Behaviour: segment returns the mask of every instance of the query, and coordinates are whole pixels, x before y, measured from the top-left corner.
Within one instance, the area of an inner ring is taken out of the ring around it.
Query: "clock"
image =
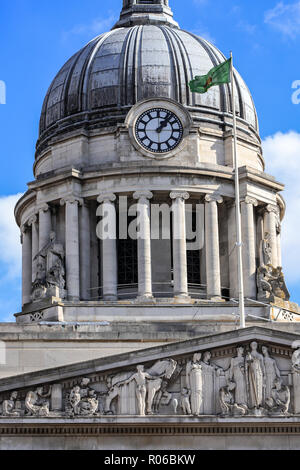
[[[135,126],[135,136],[139,144],[145,149],[153,153],[157,153],[161,154],[169,152],[179,145],[183,138],[183,126],[181,121],[172,111],[162,108],[153,108],[144,112],[137,120]]]

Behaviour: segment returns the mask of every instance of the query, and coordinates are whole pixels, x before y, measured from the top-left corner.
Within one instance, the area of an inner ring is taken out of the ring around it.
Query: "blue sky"
[[[0,22],[0,79],[7,84],[7,105],[0,105],[0,150],[2,169],[0,176],[0,208],[2,215],[0,226],[0,320],[11,320],[11,314],[20,309],[20,252],[16,242],[18,234],[13,225],[11,210],[18,194],[26,191],[26,183],[32,180],[32,167],[38,130],[39,115],[44,97],[52,79],[67,59],[93,37],[109,29],[118,18],[122,0],[66,0],[62,1],[12,0],[2,0]],[[289,207],[284,228],[285,233],[283,241],[286,274],[293,299],[300,303],[300,276],[298,272],[300,245],[298,234],[300,229],[299,214],[300,210],[298,180],[300,169],[300,135],[299,122],[300,106],[292,103],[292,83],[300,78],[299,56],[300,46],[300,1],[254,0],[169,0],[175,16],[183,29],[187,29],[212,41],[227,55],[233,50],[236,67],[246,81],[254,97],[259,117],[261,136],[264,141],[267,172],[273,174],[287,185],[286,197]]]

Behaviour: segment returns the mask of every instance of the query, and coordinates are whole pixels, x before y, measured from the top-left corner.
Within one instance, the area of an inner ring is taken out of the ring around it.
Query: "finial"
[[[121,12],[120,19],[116,24],[113,29],[123,27],[128,27],[136,25],[153,24],[153,25],[162,24],[175,28],[179,28],[178,23],[173,18],[173,13],[169,6],[169,0],[123,0],[123,7]]]

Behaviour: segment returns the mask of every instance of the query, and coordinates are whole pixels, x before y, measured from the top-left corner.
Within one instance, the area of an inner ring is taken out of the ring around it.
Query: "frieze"
[[[148,362],[95,374],[80,376],[74,379],[51,384],[39,384],[35,387],[1,393],[0,419],[52,419],[62,417],[66,419],[96,418],[129,416],[147,418],[165,416],[189,419],[202,419],[207,416],[223,419],[233,418],[238,419],[266,417],[279,417],[285,418],[300,414],[300,341],[295,341],[290,347],[273,345],[255,340],[187,355]]]

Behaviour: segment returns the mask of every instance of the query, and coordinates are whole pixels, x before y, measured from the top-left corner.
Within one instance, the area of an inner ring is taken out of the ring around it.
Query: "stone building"
[[[168,0],[124,0],[120,18],[111,31],[95,38],[69,60],[54,78],[43,103],[34,167],[34,179],[14,210],[21,233],[23,265],[22,311],[16,314],[16,324],[1,324],[0,335],[6,355],[0,370],[1,415],[0,422],[0,447],[43,448],[225,448],[300,447],[300,398],[299,307],[291,302],[282,271],[280,237],[285,208],[282,184],[266,173],[255,106],[249,90],[238,72],[234,71],[235,97],[229,85],[216,86],[203,95],[190,93],[188,82],[226,60],[224,55],[208,41],[181,29],[174,19]],[[236,102],[243,244],[243,266],[247,329],[239,330],[234,171],[233,164],[233,98]]]

